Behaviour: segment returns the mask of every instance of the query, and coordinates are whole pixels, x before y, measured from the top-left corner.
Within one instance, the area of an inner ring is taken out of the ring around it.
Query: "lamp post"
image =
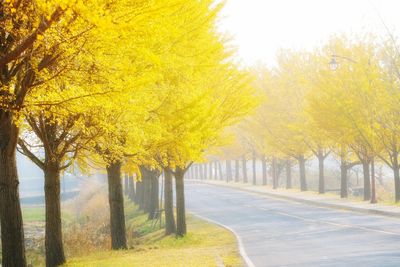
[[[376,195],[375,176],[375,168],[374,159],[372,156],[371,163],[371,203],[377,203]],[[358,64],[358,62],[350,58],[333,54],[330,56],[332,57],[329,63],[329,66],[332,71],[336,71],[339,67],[339,62],[338,64],[337,58],[343,59],[348,61],[352,63]],[[373,119],[375,116],[375,111],[373,108],[372,112],[373,114]],[[371,131],[373,134],[373,125],[371,121]]]
[[[332,71],[336,71],[338,69],[339,65],[336,60],[336,55],[332,55],[332,58],[330,62],[329,61],[329,66]]]
[[[352,63],[357,64],[358,64],[358,62],[348,57],[342,56],[336,54],[332,54],[331,57],[331,61],[329,62],[329,66],[332,71],[334,71],[338,69],[339,68],[339,64],[337,60],[337,58],[343,59]]]

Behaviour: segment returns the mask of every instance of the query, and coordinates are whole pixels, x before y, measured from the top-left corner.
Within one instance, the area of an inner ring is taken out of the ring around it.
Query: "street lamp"
[[[371,203],[377,203],[376,194],[375,175],[375,168],[374,163],[374,159],[372,156],[371,163]],[[359,64],[358,62],[350,58],[342,56],[339,56],[335,54],[332,54],[332,58],[330,62],[329,61],[329,66],[332,71],[336,71],[338,69],[339,65],[336,59],[337,58],[343,59],[355,64]],[[371,122],[371,131],[373,132],[374,130],[372,125],[374,125]],[[373,119],[375,116],[375,110],[372,110],[373,114]]]
[[[352,63],[358,64],[358,62],[348,57],[336,55],[337,54],[332,54],[332,57],[330,63],[329,61],[329,66],[332,71],[334,71],[338,69],[339,65],[338,61],[337,63],[337,58],[339,58],[348,61]]]
[[[339,65],[336,60],[336,55],[332,55],[332,58],[330,62],[329,61],[329,66],[332,71],[338,70],[337,69]]]

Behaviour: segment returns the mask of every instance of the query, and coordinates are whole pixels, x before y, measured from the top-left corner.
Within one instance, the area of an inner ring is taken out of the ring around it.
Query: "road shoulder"
[[[257,186],[241,183],[234,183],[236,182],[226,183],[225,181],[205,180],[189,180],[192,181],[218,186],[227,187],[248,192],[259,194],[280,199],[288,200],[315,206],[351,211],[356,212],[400,218],[400,207],[381,204],[374,204],[364,201],[355,201],[346,199],[342,199],[338,196],[328,195],[323,195],[313,192],[301,192],[292,190],[278,189],[275,190],[264,186],[255,185]]]

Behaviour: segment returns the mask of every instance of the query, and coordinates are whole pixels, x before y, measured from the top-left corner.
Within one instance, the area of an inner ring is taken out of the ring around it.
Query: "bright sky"
[[[233,45],[237,46],[240,59],[243,63],[248,65],[260,62],[270,65],[274,65],[276,52],[281,48],[310,49],[324,42],[332,35],[336,33],[374,32],[382,36],[387,34],[379,16],[381,16],[385,24],[393,31],[400,32],[400,0],[226,0],[226,5],[223,10],[220,25],[220,29],[233,37]]]

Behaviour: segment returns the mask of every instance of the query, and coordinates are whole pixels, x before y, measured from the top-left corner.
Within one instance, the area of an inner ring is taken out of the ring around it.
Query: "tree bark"
[[[239,175],[240,177],[239,173],[240,165],[239,159],[236,159],[235,162],[235,182],[239,182]]]
[[[319,194],[324,194],[325,192],[325,185],[324,168],[324,162],[325,158],[321,151],[319,152],[317,156],[319,165]]]
[[[198,168],[197,164],[195,165],[194,165],[193,169],[194,167],[194,179],[197,179],[198,181],[199,177],[198,172]]]
[[[45,240],[46,262],[46,267],[52,267],[62,265],[65,261],[65,257],[62,239],[62,228],[60,198],[60,167],[58,163],[54,162],[55,163],[46,163],[44,171],[45,179],[45,188],[44,186],[45,194],[46,217],[45,230]]]
[[[373,158],[371,161],[371,203],[373,204],[377,203],[376,192],[375,172],[375,167],[374,160]]]
[[[143,209],[143,184],[142,180],[137,180],[136,182],[136,186],[135,203],[140,207],[138,208]]]
[[[273,189],[277,189],[278,188],[277,179],[277,167],[276,158],[273,158],[272,163],[272,174],[273,182],[272,180],[273,184]]]
[[[217,162],[218,166],[219,174],[219,178],[222,182],[223,180],[223,176],[222,165],[220,161]]]
[[[397,153],[393,153],[393,162],[392,167],[394,176],[395,194],[395,202],[399,202],[400,200],[400,179],[399,168],[400,170],[398,159],[398,153],[396,152]]]
[[[164,186],[165,194],[164,204],[165,214],[165,234],[168,235],[172,234],[176,232],[176,227],[174,214],[173,203],[173,187],[172,174],[170,169],[166,167],[165,172]]]
[[[341,160],[341,167],[340,165],[341,171],[341,198],[347,198],[348,196],[348,182],[347,171],[348,169],[347,164],[342,158]]]
[[[176,201],[177,223],[177,228],[176,232],[177,236],[182,236],[186,235],[187,230],[186,227],[185,204],[184,185],[184,170],[178,167],[175,172],[176,190]]]
[[[204,165],[200,164],[199,165],[200,179],[203,180],[205,179],[204,175],[203,166]]]
[[[252,180],[253,185],[256,185],[257,184],[256,177],[257,176],[256,171],[256,154],[254,150],[253,152],[253,163],[252,161],[253,165],[252,163],[253,175],[253,182]]]
[[[267,166],[265,157],[263,154],[262,159],[262,165],[263,181],[263,185],[267,185]]]
[[[151,174],[149,183],[150,185],[150,197],[149,210],[149,214],[148,218],[151,220],[156,219],[157,215],[157,213],[159,210],[159,179],[160,173],[156,170],[151,170]]]
[[[129,178],[127,173],[125,173],[124,176],[124,193],[127,197],[129,194]]]
[[[226,160],[226,181],[228,182],[232,181],[232,171],[231,160]]]
[[[290,160],[286,160],[286,189],[291,189],[292,187],[291,170],[291,165]]]
[[[363,197],[364,201],[370,200],[371,198],[371,190],[370,175],[370,171],[369,167],[370,163],[369,161],[364,161],[362,162],[363,170],[363,175],[364,179],[363,184],[364,184],[363,193]]]
[[[151,176],[147,173],[143,178],[143,211],[147,213],[150,213],[151,194]]]
[[[16,147],[19,131],[12,120],[10,113],[4,112],[0,112],[0,206],[1,228],[2,254],[2,265],[9,267],[26,267],[26,262],[23,225],[19,194],[19,184],[16,161]]]
[[[125,223],[124,204],[122,185],[121,176],[121,162],[118,161],[111,163],[107,166],[108,182],[109,201],[110,211],[110,221],[111,231],[112,249],[114,250],[123,249],[127,248]]]
[[[129,199],[132,201],[134,201],[135,197],[135,184],[134,180],[133,175],[129,175]]]
[[[298,158],[300,173],[300,185],[301,191],[306,191],[308,190],[307,185],[306,176],[305,165],[306,159],[305,161],[304,155],[300,155]]]
[[[247,168],[246,164],[247,164],[246,158],[247,157],[243,156],[242,161],[242,166],[243,170],[242,168],[243,174],[243,182],[246,183],[248,182],[247,173]]]

